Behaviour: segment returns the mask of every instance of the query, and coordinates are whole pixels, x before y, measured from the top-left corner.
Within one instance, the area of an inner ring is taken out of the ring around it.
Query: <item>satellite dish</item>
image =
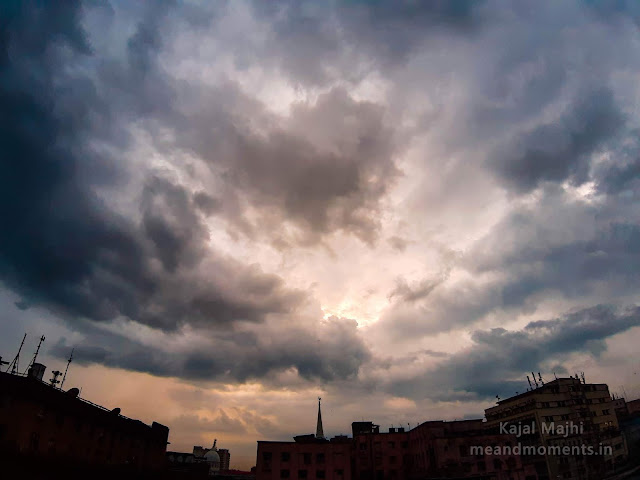
[[[117,407],[112,410],[111,409],[111,413],[115,414],[116,415],[120,415],[121,409],[118,407]]]
[[[79,389],[74,387],[74,388],[69,389],[66,393],[71,396],[75,398],[77,398],[79,395]]]

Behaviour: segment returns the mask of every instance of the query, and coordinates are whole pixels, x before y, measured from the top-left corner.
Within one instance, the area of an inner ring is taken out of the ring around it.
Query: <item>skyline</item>
[[[525,375],[532,371],[548,378],[586,372],[588,381],[610,384],[611,392],[639,398],[637,344],[640,337],[640,310],[637,287],[640,273],[639,5],[633,1],[515,2],[335,2],[160,2],[152,4],[73,2],[64,5],[7,2],[0,6],[0,116],[0,219],[0,356],[11,360],[25,331],[29,334],[21,357],[27,361],[40,334],[47,336],[39,356],[50,371],[63,369],[72,347],[75,355],[65,386],[83,388],[83,396],[135,418],[169,425],[172,451],[219,440],[240,469],[255,463],[255,442],[314,432],[316,398],[322,397],[324,432],[335,436],[363,414],[385,426],[428,420],[480,417],[491,402],[527,388]]]

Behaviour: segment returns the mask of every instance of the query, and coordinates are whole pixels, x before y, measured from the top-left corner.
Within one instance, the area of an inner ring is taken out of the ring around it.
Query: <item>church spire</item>
[[[320,405],[321,397],[318,397],[318,413],[317,422],[316,435],[315,435],[317,439],[322,439],[326,438],[324,436],[322,423],[321,410]]]

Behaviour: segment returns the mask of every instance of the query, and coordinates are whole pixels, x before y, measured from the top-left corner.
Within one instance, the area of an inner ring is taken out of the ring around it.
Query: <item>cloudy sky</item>
[[[429,420],[480,416],[496,399],[525,390],[527,372],[540,371],[545,378],[585,371],[588,381],[607,382],[613,392],[639,397],[640,281],[640,6],[633,0],[547,2],[479,1],[254,1],[215,2],[3,2],[0,17],[0,355],[11,359],[25,331],[28,335],[22,360],[25,367],[41,334],[46,335],[42,359],[50,370],[62,369],[72,347],[76,354],[65,387],[80,386],[84,397],[135,418],[169,425],[171,449],[189,451],[194,443],[231,448],[233,466],[246,469],[255,463],[255,441],[285,439],[315,430],[316,396],[323,396],[326,434],[349,433],[351,420],[371,419],[386,427]]]

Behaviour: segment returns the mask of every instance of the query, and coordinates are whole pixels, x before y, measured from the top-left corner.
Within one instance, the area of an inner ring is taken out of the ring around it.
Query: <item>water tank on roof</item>
[[[46,366],[42,364],[38,363],[33,363],[29,369],[28,372],[28,377],[38,379],[36,380],[42,381],[46,368]]]

